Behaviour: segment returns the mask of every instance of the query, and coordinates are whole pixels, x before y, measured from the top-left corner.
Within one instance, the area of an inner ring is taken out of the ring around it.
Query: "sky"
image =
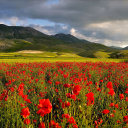
[[[128,46],[128,0],[0,0],[0,24],[5,24],[11,26],[27,26],[35,28],[37,30],[49,35],[53,35],[59,33],[70,34],[80,39],[84,39],[89,41],[103,44],[109,46],[115,46],[124,47]]]

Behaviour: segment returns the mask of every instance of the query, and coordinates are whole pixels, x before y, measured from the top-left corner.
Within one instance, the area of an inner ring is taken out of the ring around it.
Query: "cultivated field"
[[[81,57],[75,54],[69,53],[63,53],[49,52],[45,52],[39,53],[42,51],[28,50],[23,50],[23,51],[8,53],[0,53],[0,63],[5,62],[3,63],[8,63],[23,62],[27,62],[25,63],[32,62],[55,62],[59,61],[64,62],[83,62],[90,61],[95,62],[99,61],[106,62],[121,62],[125,60],[123,59],[117,59],[103,58],[105,57],[99,58],[89,58]]]

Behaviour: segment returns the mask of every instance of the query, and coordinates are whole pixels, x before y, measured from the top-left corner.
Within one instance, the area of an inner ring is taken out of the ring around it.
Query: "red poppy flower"
[[[82,88],[78,85],[76,85],[73,90],[73,92],[76,96],[77,95],[80,93],[81,89]]]
[[[55,89],[55,92],[58,92],[58,89]]]
[[[125,93],[128,94],[128,89],[127,87]]]
[[[114,114],[112,113],[111,112],[110,117],[114,117]]]
[[[41,122],[38,126],[38,128],[45,128],[45,126],[44,122]]]
[[[108,106],[113,107],[114,105],[114,103],[112,103]]]
[[[72,128],[78,128],[77,124],[73,124]]]
[[[113,89],[113,87],[112,82],[108,82],[106,86],[108,87],[106,88]]]
[[[116,121],[118,122],[116,123],[121,124],[121,121],[119,120]]]
[[[114,89],[110,89],[108,93],[109,95],[113,96],[115,94]]]
[[[32,121],[35,123],[38,121],[35,119]]]
[[[24,107],[21,111],[21,115],[25,118],[27,118],[30,114],[29,108],[27,106],[25,109]]]
[[[107,109],[105,109],[101,112],[104,114],[108,114],[110,111]]]
[[[113,113],[116,113],[116,110],[113,110]]]
[[[70,84],[64,84],[65,89],[66,88],[70,87]]]
[[[88,106],[92,104],[94,104],[94,94],[95,93],[91,92],[85,95],[87,98],[87,104]]]
[[[55,84],[56,85],[60,84],[60,81],[56,81]]]
[[[76,99],[76,95],[71,95],[71,99],[74,99],[75,102]]]
[[[71,93],[67,93],[66,96],[69,98],[71,98],[72,94]]]
[[[88,99],[92,101],[93,99],[94,101],[94,94],[95,93],[91,92],[85,95]]]
[[[50,99],[43,99],[39,100],[38,108],[39,110],[38,109],[37,114],[40,114],[42,117],[46,114],[50,113],[52,109],[52,105],[49,100]]]
[[[119,96],[120,100],[124,99],[124,94],[120,94]]]
[[[70,106],[70,102],[66,101],[62,103],[62,108],[65,108]]]
[[[123,119],[124,122],[128,122],[128,116],[124,116]]]
[[[115,107],[118,108],[118,104],[115,104]]]
[[[70,118],[70,115],[68,114],[62,114],[62,118],[66,117],[64,118],[68,119]]]
[[[10,87],[9,90],[13,92],[14,92],[14,88],[12,87]]]
[[[52,82],[52,81],[48,80],[48,82],[51,86]]]
[[[36,83],[40,80],[37,79],[35,79],[35,83]]]
[[[56,124],[54,120],[51,120],[49,124],[49,128],[61,128],[61,125],[60,127],[58,123],[57,122]]]
[[[24,122],[24,124],[29,125],[30,123],[30,119],[25,119]]]
[[[68,122],[71,124],[76,124],[76,123],[73,117],[72,117],[68,119]]]
[[[68,93],[65,95],[69,98],[74,99],[75,102],[76,99],[76,95],[70,94],[72,93]]]

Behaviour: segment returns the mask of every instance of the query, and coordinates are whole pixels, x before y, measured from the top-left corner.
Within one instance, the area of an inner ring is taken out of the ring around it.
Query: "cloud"
[[[27,21],[22,19],[20,19],[17,17],[12,16],[12,17],[1,18],[0,21],[2,23],[7,25],[18,26],[24,26],[28,25]]]
[[[127,37],[128,29],[128,20],[124,20],[122,21],[112,21],[100,23],[97,23],[89,24],[88,27],[90,30],[95,31],[102,33],[104,33],[104,37],[103,38],[107,37],[107,38],[118,41],[124,41],[128,40],[128,35]]]
[[[70,31],[71,35],[72,35],[80,39],[85,39],[86,41],[87,37],[78,32],[76,29],[72,28]]]
[[[70,30],[71,29],[66,26],[60,25],[61,24],[56,24],[52,26],[48,25],[50,26],[44,26],[33,24],[28,25],[31,27],[32,27],[37,30],[49,35],[54,35],[58,33],[65,33],[66,34],[71,32],[69,32]]]
[[[128,19],[128,13],[127,15],[128,10],[127,5],[128,7],[128,1],[126,0],[121,0],[123,1],[117,0],[78,0],[59,0],[57,4],[53,4],[49,5],[48,2],[49,0],[24,0],[20,1],[14,0],[1,0],[0,3],[0,11],[1,17],[10,16],[25,17],[35,19],[39,18],[40,19],[45,19],[45,18],[55,22],[62,23],[64,23],[74,25],[77,27],[83,27],[88,24],[97,22],[97,23],[101,22],[120,20]],[[2,13],[5,12],[7,13]]]
[[[53,0],[51,3],[51,0],[19,0],[1,0],[0,3],[0,14],[1,18],[5,19],[6,18],[16,17],[19,19],[13,18],[12,20],[12,24],[18,24],[19,20],[17,19],[24,20],[22,21],[29,19],[35,20],[36,19],[48,20],[58,25],[58,23],[61,27],[56,28],[55,25],[49,27],[49,26],[38,27],[37,29],[43,32],[45,32],[49,34],[60,32],[65,32],[69,33],[71,29],[77,30],[76,35],[77,36],[85,38],[85,37],[94,39],[105,42],[108,42],[104,44],[112,44],[115,40],[115,43],[119,41],[118,45],[128,45],[127,41],[128,39],[127,35],[128,31],[128,1],[126,0]],[[110,40],[112,43],[109,43]]]
[[[0,24],[6,24],[4,22],[0,22]]]
[[[22,26],[26,25],[27,22],[24,20],[22,20],[17,17],[12,17],[9,19],[7,20],[10,21],[12,26],[14,26],[18,25],[18,24]]]
[[[28,26],[32,27],[37,30],[43,33],[48,35],[52,35],[55,34],[54,30],[49,30],[44,27],[46,26],[34,25],[36,24],[32,24]]]
[[[92,36],[86,36],[82,34],[77,30],[73,28],[70,30],[70,34],[80,39],[84,39],[89,41],[92,42],[99,43],[103,44],[107,46],[113,46],[126,47],[128,45],[128,41],[127,40],[123,41],[119,41],[111,40],[105,38],[101,39],[103,38],[97,38],[96,33],[97,32],[92,32]]]

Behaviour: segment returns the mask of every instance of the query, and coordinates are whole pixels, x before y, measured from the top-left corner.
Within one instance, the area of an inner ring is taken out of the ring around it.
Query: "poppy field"
[[[40,62],[18,63],[11,63],[13,64],[5,63],[0,63],[0,128],[128,128],[128,63],[122,62],[117,63],[115,62],[56,62],[52,63],[48,62]]]

